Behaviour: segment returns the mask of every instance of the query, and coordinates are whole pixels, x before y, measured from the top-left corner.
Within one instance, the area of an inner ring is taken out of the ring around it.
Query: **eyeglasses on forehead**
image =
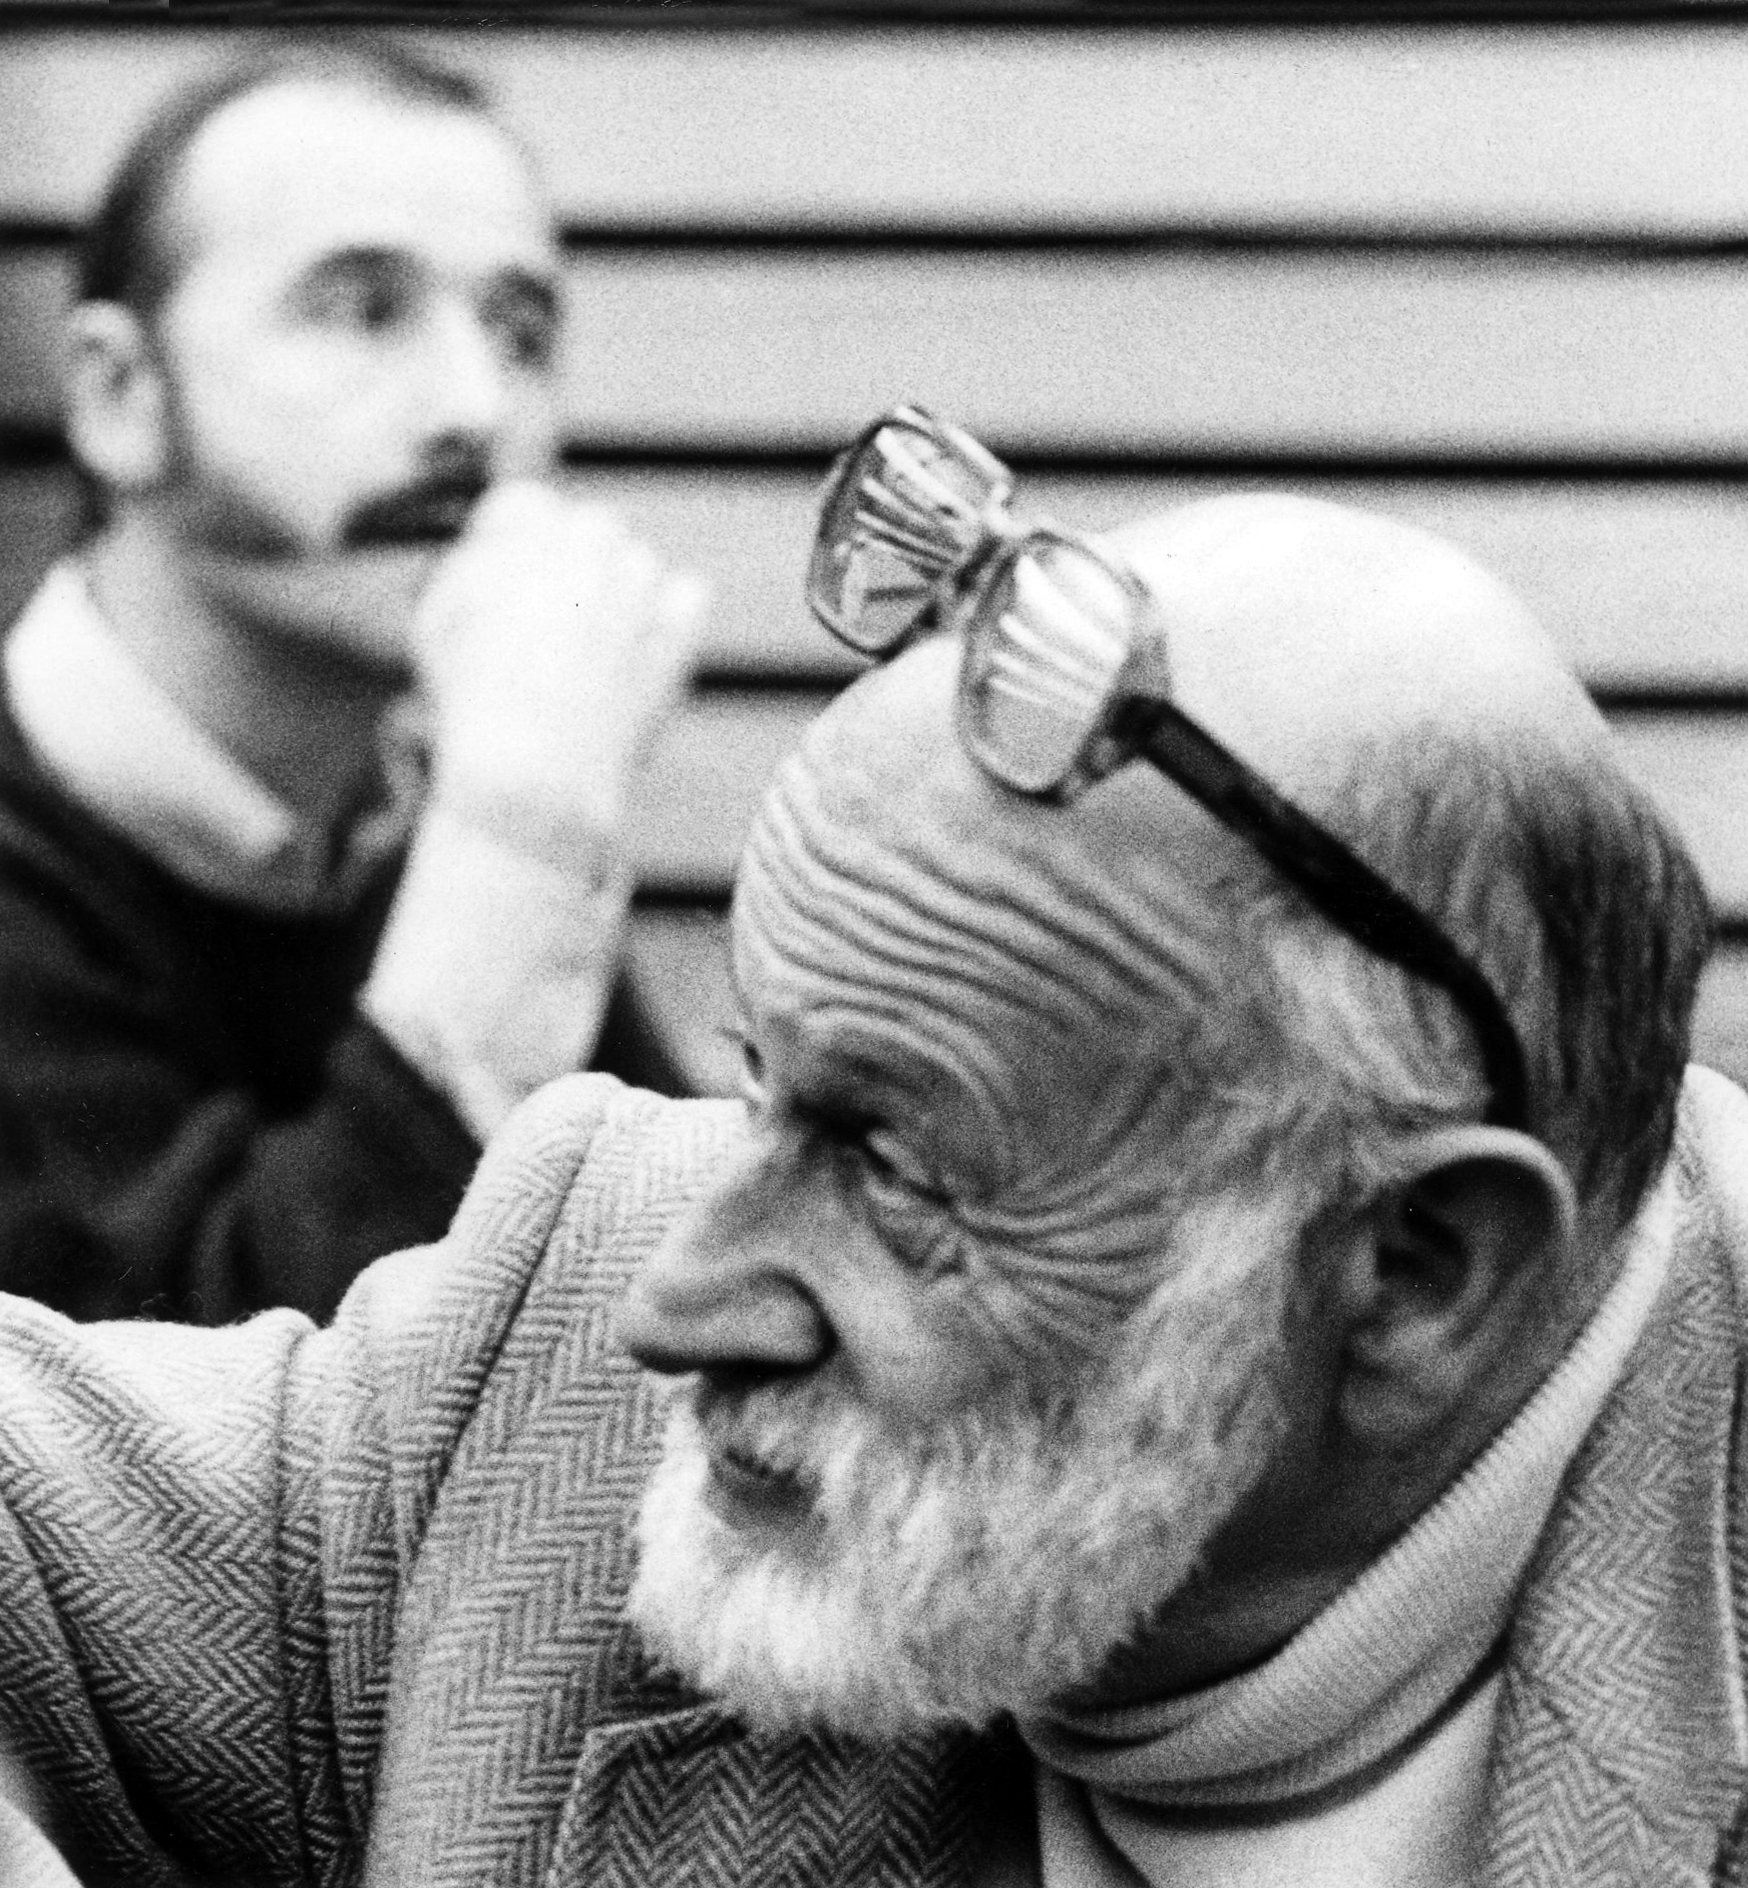
[[[979,767],[1006,788],[1039,799],[1066,801],[1134,759],[1149,761],[1268,862],[1325,918],[1380,958],[1447,992],[1475,1034],[1489,1087],[1488,1122],[1520,1129],[1527,1127],[1527,1085],[1522,1045],[1492,984],[1444,932],[1322,824],[1307,814],[1170,700],[1168,631],[1150,591],[1120,558],[1074,533],[1046,524],[1022,525],[1011,512],[1012,472],[967,433],[913,406],[900,406],[874,424],[836,461],[825,485],[807,580],[808,607],[833,634],[866,656],[887,659],[922,635],[951,630],[964,637],[957,710],[960,738]]]

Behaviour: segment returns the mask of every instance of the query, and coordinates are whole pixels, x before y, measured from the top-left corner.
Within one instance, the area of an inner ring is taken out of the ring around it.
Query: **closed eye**
[[[875,1233],[886,1247],[915,1270],[936,1278],[965,1271],[970,1258],[970,1242],[939,1179],[889,1131],[877,1128],[864,1133],[859,1142],[860,1192]]]
[[[718,1033],[739,1052],[740,1064],[738,1087],[741,1097],[752,1106],[759,1107],[764,1101],[764,1061],[761,1051],[741,1025],[721,1025]]]
[[[889,1128],[878,1126],[866,1130],[862,1138],[862,1144],[870,1162],[916,1193],[931,1199],[944,1199],[945,1190],[936,1174],[905,1143],[902,1138]]]

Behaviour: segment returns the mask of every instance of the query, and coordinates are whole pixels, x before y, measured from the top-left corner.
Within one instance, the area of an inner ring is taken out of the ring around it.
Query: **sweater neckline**
[[[1449,1702],[1500,1640],[1565,1474],[1620,1376],[1668,1275],[1674,1239],[1677,1189],[1667,1172],[1622,1237],[1622,1263],[1614,1284],[1554,1371],[1476,1461],[1394,1544],[1264,1664],[1230,1679],[1177,1696],[1116,1709],[1058,1713],[1021,1722],[1021,1734],[1043,1766],[1119,1798],[1158,1805],[1210,1807],[1283,1803],[1353,1778],[1414,1738]]]
[[[53,567],[13,628],[4,651],[5,682],[14,721],[30,755],[62,793],[180,882],[221,900],[278,917],[332,917],[350,912],[406,843],[424,790],[423,763],[395,717],[385,723],[381,800],[334,833],[307,822],[207,733],[143,670],[105,619],[75,558]]]

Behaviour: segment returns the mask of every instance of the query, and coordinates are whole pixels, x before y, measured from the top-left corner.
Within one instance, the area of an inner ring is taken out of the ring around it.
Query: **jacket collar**
[[[1730,1524],[1748,1500],[1740,1432],[1741,1273],[1748,1247],[1727,1195],[1748,1145],[1733,1133],[1726,1167],[1707,1155],[1708,1124],[1696,1121],[1692,1083],[1676,1157],[1680,1216],[1675,1265],[1662,1300],[1618,1390],[1577,1457],[1514,1616],[1488,1804],[1486,1888],[1629,1881],[1642,1888],[1711,1882],[1732,1837],[1748,1783],[1748,1732],[1737,1612],[1745,1546]]]
[[[12,629],[0,661],[15,720],[38,763],[71,798],[177,878],[216,897],[275,915],[293,917],[348,912],[409,836],[424,789],[424,768],[399,715],[385,721],[382,799],[336,833],[304,820],[204,729],[143,669],[100,611],[77,561],[69,558],[52,569]]]
[[[1675,1257],[1663,1296],[1615,1394],[1576,1458],[1514,1615],[1487,1813],[1483,1888],[1570,1888],[1632,1883],[1634,1888],[1700,1888],[1738,1841],[1748,1787],[1748,1716],[1740,1649],[1748,1623],[1748,1465],[1740,1377],[1748,1253],[1748,1101],[1714,1076],[1690,1083],[1676,1155],[1679,1196]],[[544,1888],[689,1879],[813,1888],[961,1888],[999,1833],[1032,1826],[1027,1769],[1016,1744],[941,1737],[874,1752],[815,1737],[762,1738],[713,1705],[661,1681],[622,1624],[569,1794]]]
[[[967,1888],[975,1865],[982,1882],[990,1856],[1007,1846],[1021,1850],[1020,1880],[1029,1880],[1033,1810],[1028,1766],[1018,1740],[940,1733],[874,1749],[815,1734],[761,1734],[720,1707],[676,1687],[650,1666],[631,1627],[617,1635],[600,1701],[605,1721],[587,1731],[542,1888],[576,1888],[696,1880],[755,1888],[777,1881],[812,1888]]]

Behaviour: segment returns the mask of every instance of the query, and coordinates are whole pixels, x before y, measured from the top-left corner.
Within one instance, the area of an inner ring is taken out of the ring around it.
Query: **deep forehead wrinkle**
[[[1152,836],[1161,856],[1146,870],[1131,847],[1111,845],[1084,810],[1034,804],[1000,806],[1001,789],[990,790],[984,808],[960,806],[933,820],[902,804],[885,817],[842,786],[802,757],[784,767],[773,787],[749,847],[748,893],[768,911],[771,943],[802,956],[811,970],[861,977],[871,963],[942,979],[985,997],[1027,1008],[1043,985],[1051,990],[1055,1026],[1072,1032],[1115,1011],[1151,1009],[1196,995],[1202,981],[1183,946],[1185,925],[1198,925],[1212,943],[1221,919],[1171,866],[1168,830]]]
[[[972,866],[958,853],[937,876],[936,844],[906,822],[874,844],[833,815],[807,768],[796,766],[774,786],[748,854],[737,899],[736,936],[754,1022],[800,1017],[828,1086],[801,1091],[806,1105],[898,1126],[952,1192],[985,1311],[1009,1329],[1096,1334],[1145,1287],[1156,1255],[1159,1205],[1175,1181],[1171,1136],[1149,1131],[1175,1092],[1171,1045],[1207,1004],[1212,978],[1161,945],[1149,900],[1137,886],[1114,896],[1122,921],[1102,924],[1096,909],[1060,931],[1038,909],[1043,896],[1084,901],[1084,873],[1051,871],[1036,860],[1001,880],[999,858],[981,851]]]
[[[774,783],[748,849],[735,909],[738,969],[757,1010],[806,1012],[810,1028],[834,1033],[840,1074],[851,1074],[858,1039],[893,1081],[895,1062],[919,1088],[915,1105],[925,1110],[935,1082],[978,1117],[978,1136],[1006,1180],[1030,1174],[1033,1210],[1046,1205],[1035,1189],[1095,1188],[1097,1163],[1057,1174],[1039,1154],[1061,1087],[1038,1079],[1042,1069],[1098,1097],[1082,1153],[1116,1144],[1158,1097],[1161,1073],[1212,1001],[1226,959],[1220,919],[1162,861],[1142,870],[1121,825],[1087,813],[1020,802],[991,787],[882,798],[879,780],[804,751]],[[1069,1082],[1073,1069],[1114,1079]]]

